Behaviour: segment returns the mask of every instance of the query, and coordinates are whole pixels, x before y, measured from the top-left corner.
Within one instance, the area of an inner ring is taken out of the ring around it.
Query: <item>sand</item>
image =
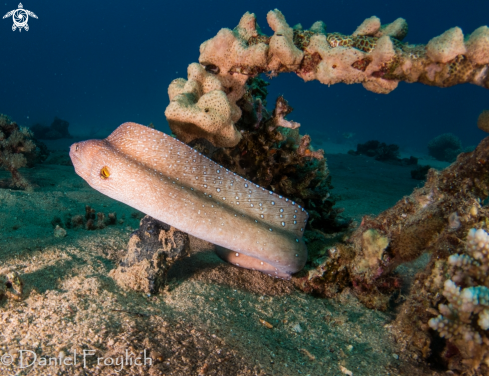
[[[175,264],[170,272],[166,289],[154,296],[123,290],[108,275],[123,255],[131,232],[138,228],[142,214],[95,191],[75,174],[64,150],[52,154],[46,163],[21,172],[37,186],[33,192],[0,189],[0,269],[16,270],[24,281],[23,299],[19,301],[4,299],[0,301],[0,357],[1,375],[321,375],[436,375],[425,364],[397,344],[391,330],[394,312],[378,312],[364,308],[347,288],[336,299],[318,299],[295,290],[291,282],[272,279],[260,273],[227,265],[214,255],[212,244],[191,237],[191,255]],[[338,207],[345,207],[344,215],[358,222],[364,214],[374,215],[387,208],[422,183],[411,178],[409,171],[413,168],[388,165],[367,157],[346,155],[344,146],[330,146],[336,153],[327,155]],[[118,223],[100,230],[68,229],[65,238],[54,237],[53,219],[85,213],[85,204],[101,213],[117,212]],[[420,265],[404,266],[403,273],[412,276]],[[24,365],[35,363],[20,369],[20,350],[24,350]],[[8,178],[8,173],[0,170],[0,180]],[[75,352],[77,364],[72,365]]]

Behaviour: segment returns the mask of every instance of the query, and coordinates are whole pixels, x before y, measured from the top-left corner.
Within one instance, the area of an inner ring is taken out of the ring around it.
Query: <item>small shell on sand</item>
[[[54,236],[58,238],[64,238],[67,234],[66,230],[61,227],[58,224],[54,230]]]

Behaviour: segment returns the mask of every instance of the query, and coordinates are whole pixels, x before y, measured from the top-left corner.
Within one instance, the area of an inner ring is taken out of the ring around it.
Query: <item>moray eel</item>
[[[70,149],[70,156],[76,171],[91,187],[108,196],[143,212],[182,231],[217,245],[218,256],[239,267],[258,270],[271,276],[288,279],[290,275],[302,269],[307,259],[307,249],[302,237],[308,218],[307,212],[298,204],[263,188],[222,167],[185,144],[170,136],[145,126],[133,123],[123,123],[105,140],[89,140],[73,144]]]

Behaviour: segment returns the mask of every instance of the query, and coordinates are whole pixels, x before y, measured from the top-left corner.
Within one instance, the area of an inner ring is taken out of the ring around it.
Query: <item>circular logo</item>
[[[28,16],[27,12],[23,9],[16,9],[13,15],[13,21],[16,27],[17,26],[18,28],[22,28],[27,24],[28,20]]]
[[[4,354],[0,359],[0,361],[3,365],[7,365],[7,366],[12,364],[13,363],[13,359],[12,355],[8,354]]]

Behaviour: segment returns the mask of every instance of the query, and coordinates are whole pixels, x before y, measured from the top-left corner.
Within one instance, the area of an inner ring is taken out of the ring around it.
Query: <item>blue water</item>
[[[384,24],[403,16],[410,26],[406,42],[423,43],[454,26],[461,26],[466,36],[478,27],[488,23],[489,0],[408,1],[260,1],[133,1],[23,1],[24,8],[37,14],[38,19],[29,18],[30,31],[12,31],[12,18],[0,20],[1,57],[0,62],[0,112],[7,114],[24,126],[39,122],[49,125],[55,116],[68,120],[73,134],[87,133],[92,129],[105,129],[108,133],[126,120],[145,124],[154,123],[158,129],[169,132],[163,112],[168,104],[167,87],[174,78],[185,77],[188,64],[198,61],[200,44],[217,33],[222,27],[234,28],[245,11],[254,12],[264,32],[272,34],[266,22],[266,12],[275,8],[282,10],[290,26],[300,22],[306,28],[320,18],[326,23],[329,32],[336,31],[349,34],[366,18],[376,14]],[[340,84],[328,87],[315,82],[305,83],[293,74],[284,74],[271,80],[269,104],[280,94],[284,94],[295,110],[289,117],[302,124],[302,132],[325,131],[333,140],[344,132],[355,132],[359,140],[376,139],[422,150],[431,138],[441,133],[452,132],[459,136],[465,146],[476,144],[486,135],[475,127],[478,114],[484,109],[489,109],[489,91],[473,85],[464,85],[444,89],[415,84],[400,83],[399,87],[388,95],[371,94],[361,86]],[[4,1],[0,6],[1,15],[17,8],[18,1]]]

